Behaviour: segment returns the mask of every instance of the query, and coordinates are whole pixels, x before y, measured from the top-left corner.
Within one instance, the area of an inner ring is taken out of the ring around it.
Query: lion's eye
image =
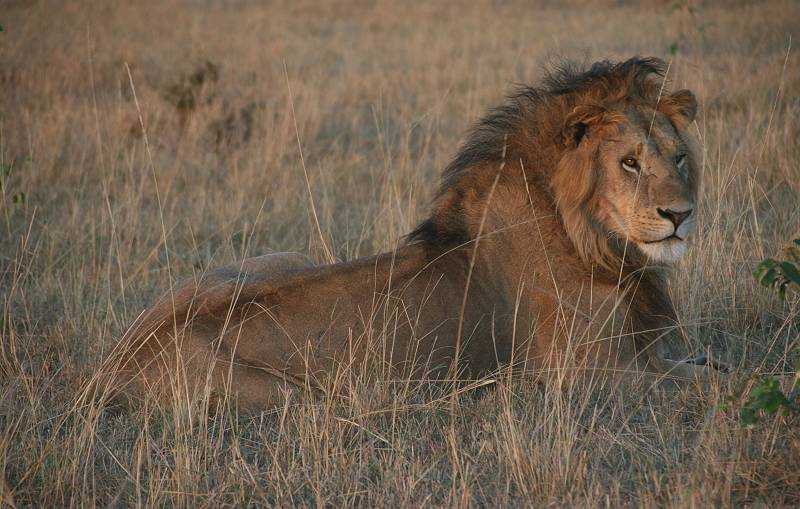
[[[635,173],[639,171],[640,167],[638,162],[636,158],[631,157],[627,157],[621,161],[622,167],[627,171],[633,172]]]
[[[678,154],[675,159],[675,164],[676,162],[677,167],[682,169],[685,164],[686,160],[686,155],[684,154]]]

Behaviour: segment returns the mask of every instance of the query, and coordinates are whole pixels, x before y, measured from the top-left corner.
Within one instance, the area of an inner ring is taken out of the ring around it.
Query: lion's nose
[[[668,209],[657,208],[658,214],[662,217],[670,220],[673,224],[676,230],[684,221],[687,218],[691,215],[693,209],[689,209],[685,211],[680,212]]]

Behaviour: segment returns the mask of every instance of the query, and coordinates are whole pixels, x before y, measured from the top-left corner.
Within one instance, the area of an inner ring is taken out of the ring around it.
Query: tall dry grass
[[[800,337],[800,304],[795,296],[783,303],[754,284],[749,270],[800,230],[800,68],[796,49],[800,12],[797,2],[603,4],[590,9],[577,2],[480,2],[409,6],[392,3],[214,2],[175,1],[134,3],[4,2],[0,8],[0,239],[0,505],[56,507],[91,506],[549,506],[788,506],[800,504],[800,422],[780,415],[746,429],[739,422],[734,395],[757,373],[788,372]],[[335,258],[348,259],[391,248],[422,216],[438,176],[466,127],[515,83],[535,81],[544,62],[555,57],[622,59],[637,53],[669,58],[672,82],[695,91],[703,108],[694,128],[704,148],[701,220],[692,251],[673,273],[670,287],[692,344],[673,345],[677,353],[709,348],[735,367],[732,386],[691,387],[675,393],[541,388],[523,379],[463,392],[453,407],[447,394],[411,381],[357,386],[346,399],[327,398],[253,417],[151,404],[129,411],[78,405],[78,392],[134,317],[175,278],[255,254],[296,249],[323,261],[325,240]],[[309,212],[309,184],[317,218]],[[309,176],[304,178],[297,137]],[[142,130],[133,93],[134,87],[142,115]]]

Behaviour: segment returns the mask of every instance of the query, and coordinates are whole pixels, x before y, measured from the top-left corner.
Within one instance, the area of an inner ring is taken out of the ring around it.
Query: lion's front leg
[[[684,362],[713,369],[723,373],[730,373],[731,369],[728,364],[712,358],[707,355],[702,355],[692,359],[688,359],[681,362]]]
[[[664,376],[665,379],[680,381],[699,381],[705,383],[715,379],[723,378],[731,371],[727,364],[714,360],[707,356],[701,356],[694,358],[681,361],[677,361],[661,357],[654,359],[648,364],[649,370]]]

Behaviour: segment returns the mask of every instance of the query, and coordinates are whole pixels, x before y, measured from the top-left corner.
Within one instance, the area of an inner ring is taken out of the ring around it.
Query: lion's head
[[[598,247],[596,253],[587,252],[605,240],[601,236],[611,236],[613,243],[632,246],[652,262],[673,263],[685,253],[688,239],[696,224],[697,166],[694,144],[685,131],[694,118],[696,110],[696,100],[689,90],[682,90],[671,94],[653,97],[628,95],[577,105],[565,119],[564,134],[567,150],[563,153],[552,181],[553,190],[568,231],[576,245],[589,248],[583,255],[589,259],[607,256],[608,246]]]
[[[474,235],[469,226],[477,221],[468,217],[470,211],[483,210],[473,202],[485,196],[498,167],[511,176],[520,162],[531,187],[549,195],[574,248],[586,262],[616,269],[624,258],[626,264],[673,263],[686,251],[687,240],[695,226],[698,179],[697,154],[687,129],[696,116],[697,102],[688,89],[670,93],[664,88],[665,63],[659,59],[636,57],[620,63],[599,62],[584,70],[565,63],[547,75],[542,86],[522,88],[502,106],[492,111],[474,127],[449,169],[431,215],[409,238],[436,243],[469,241]]]

